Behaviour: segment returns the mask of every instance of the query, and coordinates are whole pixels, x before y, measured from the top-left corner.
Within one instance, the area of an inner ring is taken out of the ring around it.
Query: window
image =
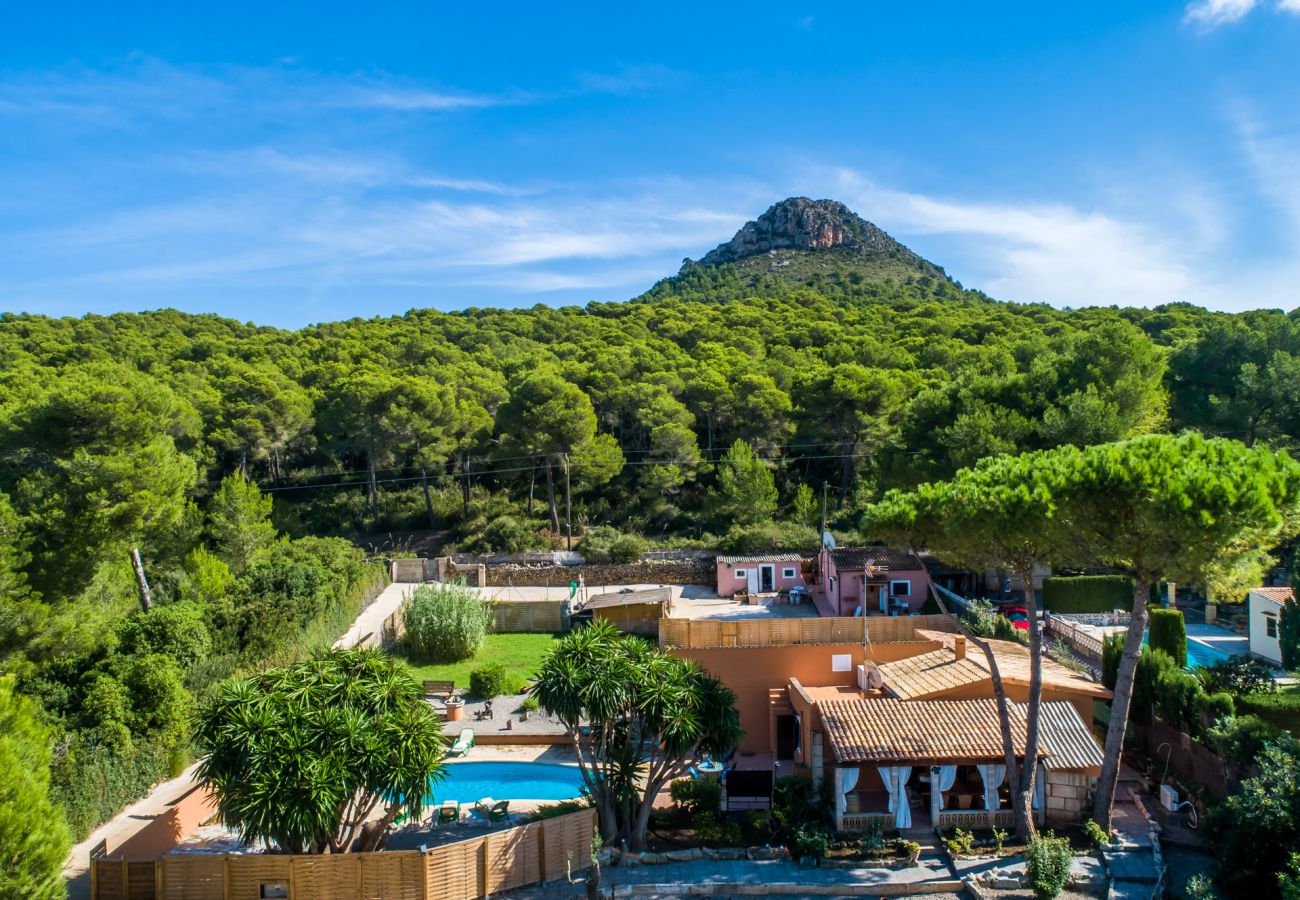
[[[890,580],[890,595],[895,596],[910,597],[910,580]]]
[[[1278,621],[1276,616],[1265,614],[1265,628],[1267,637],[1275,639],[1278,637]]]
[[[833,672],[848,672],[852,670],[852,658],[850,654],[833,654],[831,658],[831,667]]]
[[[734,569],[734,576],[737,578],[742,578],[742,579],[747,577],[747,571],[744,569]]]
[[[796,577],[796,569],[792,567],[784,567],[782,570],[782,577],[788,579],[792,579]]]

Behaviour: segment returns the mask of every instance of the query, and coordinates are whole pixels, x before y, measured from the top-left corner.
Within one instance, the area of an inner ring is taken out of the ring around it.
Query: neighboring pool
[[[1234,654],[1225,651],[1197,638],[1189,628],[1186,641],[1187,665],[1188,669],[1209,668],[1220,662],[1231,659]],[[1148,644],[1148,637],[1144,635],[1143,644]]]
[[[556,801],[576,798],[581,795],[582,777],[578,766],[542,763],[497,762],[457,762],[446,765],[444,779],[431,787],[432,798],[439,804],[450,799],[468,804],[489,796],[497,800],[526,799]]]

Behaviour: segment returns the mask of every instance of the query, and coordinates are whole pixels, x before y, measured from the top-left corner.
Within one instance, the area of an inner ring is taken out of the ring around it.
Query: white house
[[[1251,654],[1280,665],[1281,655],[1279,636],[1279,621],[1282,605],[1294,595],[1291,587],[1258,587],[1250,590],[1248,594],[1248,624],[1249,646]]]

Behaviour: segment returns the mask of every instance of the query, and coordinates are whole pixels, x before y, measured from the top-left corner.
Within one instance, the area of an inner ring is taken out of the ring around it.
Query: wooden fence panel
[[[541,823],[542,839],[542,879],[548,881],[587,869],[591,864],[591,854],[596,825],[596,811],[592,809],[581,812],[546,820]]]
[[[540,849],[541,832],[539,823],[490,834],[484,836],[485,869],[487,880],[485,887],[487,894],[493,894],[530,884],[540,880]]]
[[[418,851],[398,851],[362,854],[359,863],[360,900],[422,900],[424,893],[424,867]],[[294,900],[299,900],[295,890]]]
[[[293,900],[347,900],[358,897],[358,888],[360,884],[361,855],[356,854],[338,854],[319,856],[297,856],[292,859]]]
[[[437,847],[424,854],[424,874],[428,897],[450,900],[467,900],[484,896],[481,880],[482,868],[483,838],[476,838]]]
[[[127,869],[125,861],[106,859],[92,859],[91,864],[93,871],[92,880],[95,886],[96,900],[128,900],[128,895],[126,879]]]
[[[162,870],[162,892],[160,900],[223,900],[225,892],[224,884],[225,856],[196,855],[166,855],[157,860]]]
[[[663,618],[659,624],[660,644],[685,648],[742,647],[858,643],[865,639],[877,643],[913,641],[917,628],[953,633],[958,629],[948,616],[940,614],[919,616],[832,617],[722,621],[676,619]]]
[[[492,603],[492,610],[494,621],[494,630],[500,633],[548,633],[561,631],[564,627],[563,601],[520,601],[511,600]]]
[[[244,856],[230,858],[226,870],[226,900],[262,900],[262,885],[282,883],[289,884],[291,876],[293,857],[286,855],[260,854],[251,854]]]

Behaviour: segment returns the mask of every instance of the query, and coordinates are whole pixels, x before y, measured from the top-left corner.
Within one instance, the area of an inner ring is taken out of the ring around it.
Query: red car
[[[1027,610],[1024,606],[1003,606],[1000,611],[1001,615],[1012,623],[1015,628],[1027,631],[1029,627],[1029,622]]]

